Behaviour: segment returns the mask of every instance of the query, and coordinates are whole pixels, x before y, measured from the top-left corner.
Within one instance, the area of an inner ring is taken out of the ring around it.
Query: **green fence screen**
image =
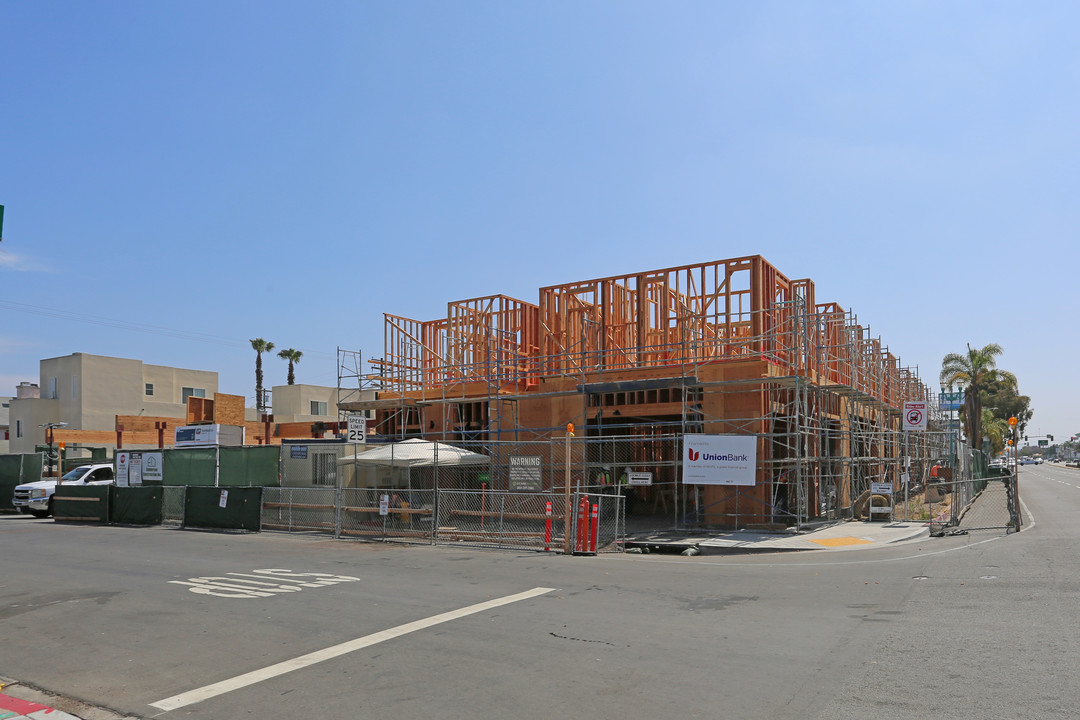
[[[178,448],[164,450],[163,465],[163,484],[169,486],[215,486],[217,474],[217,448]]]
[[[111,486],[111,491],[109,507],[109,522],[116,524],[149,525],[160,525],[162,521],[163,488],[157,485],[140,487],[123,487]]]
[[[246,447],[220,447],[220,458],[219,487],[266,486],[275,487],[279,486],[279,468],[280,448],[276,446],[250,446]]]
[[[42,464],[42,455],[36,454],[10,454],[0,455],[0,510],[9,510],[14,508],[12,501],[15,487],[20,484],[41,480]]]
[[[260,527],[262,487],[209,488],[205,487],[188,487],[186,492],[184,514],[184,527],[194,527],[228,529],[238,529],[258,531]]]
[[[235,487],[268,486],[278,486],[280,449],[275,446],[249,446],[245,447],[176,448],[164,450],[163,484],[169,486]]]
[[[53,515],[55,520],[105,523],[109,522],[109,502],[112,486],[108,485],[58,485],[53,497]]]

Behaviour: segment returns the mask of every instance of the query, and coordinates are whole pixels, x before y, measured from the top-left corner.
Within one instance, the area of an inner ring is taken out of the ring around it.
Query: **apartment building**
[[[146,364],[139,360],[78,353],[40,360],[40,385],[22,383],[17,389],[17,397],[9,402],[9,451],[15,453],[33,452],[35,446],[46,443],[46,430],[42,426],[51,423],[65,423],[68,429],[114,431],[117,415],[139,415],[153,417],[186,418],[186,401],[190,396],[211,398],[218,393],[218,374],[214,372]]]

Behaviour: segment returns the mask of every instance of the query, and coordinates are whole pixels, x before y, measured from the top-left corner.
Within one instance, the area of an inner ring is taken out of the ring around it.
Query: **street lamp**
[[[949,417],[949,441],[950,467],[957,468],[957,462],[959,423],[954,431],[953,421],[956,416],[958,420],[958,403],[962,402],[963,394],[963,381],[958,381],[955,383],[956,391],[954,391],[954,383],[950,383],[948,387],[947,402]],[[942,394],[945,395],[945,386],[942,384]]]
[[[54,429],[67,427],[67,422],[49,422],[38,425],[41,427],[46,429],[46,438],[48,446],[49,472],[49,476],[52,476],[53,464],[53,446],[54,438],[53,433]]]

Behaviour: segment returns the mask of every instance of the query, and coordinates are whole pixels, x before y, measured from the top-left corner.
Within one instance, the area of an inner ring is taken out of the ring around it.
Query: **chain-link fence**
[[[949,479],[931,486],[939,506],[930,519],[931,534],[938,535],[954,531],[965,531],[999,529],[1015,531],[1020,529],[1021,515],[1017,492],[1016,473],[1006,472],[988,477],[963,476],[957,479]]]
[[[296,533],[320,533],[342,538],[433,544],[456,544],[491,548],[588,552],[612,552],[622,549],[621,541],[625,534],[622,496],[574,494],[567,496],[548,493],[517,493],[486,490],[412,490],[368,488],[264,488],[261,523],[262,530]],[[567,504],[571,509],[568,522],[566,511]]]
[[[335,488],[266,488],[263,495],[262,505],[261,526],[262,530],[276,530],[290,532],[312,532],[327,533],[337,536],[340,530],[339,520],[340,514],[338,499],[339,491]]]
[[[184,521],[185,498],[186,486],[162,486],[163,495],[162,516],[162,524],[168,526],[179,527],[183,527]]]
[[[429,544],[434,542],[434,518],[436,495],[432,490],[415,490],[363,488],[345,488],[340,491],[340,516],[338,537],[348,537],[378,540]],[[380,512],[385,498],[385,513]]]
[[[845,426],[827,426],[803,443],[790,441],[802,431],[775,420],[771,433],[759,434],[756,483],[748,486],[696,485],[682,482],[686,435],[667,433],[550,438],[543,440],[484,440],[444,443],[416,440],[367,447],[337,443],[297,445],[281,449],[281,491],[264,509],[267,528],[355,537],[397,539],[423,543],[468,542],[483,546],[533,548],[546,543],[546,495],[553,497],[552,545],[566,547],[566,529],[564,495],[590,494],[618,498],[618,534],[758,525],[803,528],[812,524],[881,516],[880,503],[889,505],[883,515],[910,521],[958,524],[960,510],[985,488],[974,482],[982,477],[984,456],[960,443],[957,431],[900,432],[856,418]],[[391,497],[388,513],[377,513],[381,494]],[[598,509],[606,522],[611,512],[602,500]]]

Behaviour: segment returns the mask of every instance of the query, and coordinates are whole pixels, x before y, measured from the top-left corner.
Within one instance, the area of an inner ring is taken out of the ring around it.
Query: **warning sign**
[[[903,409],[903,429],[906,431],[925,431],[927,428],[928,403],[921,401],[919,402],[905,402]]]

